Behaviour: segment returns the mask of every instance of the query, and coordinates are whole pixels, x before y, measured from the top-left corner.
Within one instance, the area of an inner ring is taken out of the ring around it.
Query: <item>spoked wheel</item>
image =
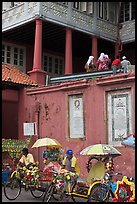
[[[60,194],[56,193],[56,189],[54,185],[55,184],[51,185],[50,185],[47,191],[44,192],[43,202],[49,202],[51,198],[52,198],[57,201],[63,200],[62,199],[62,198]]]
[[[58,183],[57,185],[56,183],[54,187],[53,196],[54,200],[59,201],[64,200],[62,199],[66,196],[64,192],[65,187],[65,183],[63,180],[57,188]]]
[[[78,194],[84,194],[81,192],[83,192],[82,188],[80,189],[77,183],[75,183],[72,188],[71,197],[71,198],[73,201],[74,202],[79,202],[80,199],[82,201],[80,202],[85,202],[85,199],[87,202],[87,198],[88,199],[86,195],[82,197],[83,196],[75,195]]]
[[[39,190],[40,189],[36,189],[34,190],[30,190],[31,194],[34,198],[41,198],[44,194],[44,192]]]
[[[76,189],[77,184],[75,183],[72,188],[72,192],[71,199],[74,201],[72,202],[77,202],[77,197],[73,195],[73,192],[75,192],[75,187]]]
[[[95,185],[91,190],[91,192],[87,202],[108,202],[109,197],[109,193],[107,189],[101,187],[101,185]]]
[[[11,178],[10,177],[9,181],[5,182],[4,185],[4,193],[5,197],[9,200],[14,200],[20,195],[21,191],[21,182],[15,177]]]
[[[48,189],[48,190],[44,192],[43,202],[49,202],[52,196],[53,196],[53,192],[55,187],[54,188],[54,184],[51,184]]]

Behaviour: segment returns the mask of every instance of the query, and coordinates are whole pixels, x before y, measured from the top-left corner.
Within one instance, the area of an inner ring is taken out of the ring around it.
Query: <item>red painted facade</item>
[[[88,162],[88,156],[83,156],[79,154],[81,150],[90,145],[98,143],[107,143],[107,139],[108,137],[107,132],[106,99],[108,90],[118,90],[122,87],[126,89],[127,87],[131,90],[132,96],[132,121],[133,133],[135,130],[135,117],[134,113],[135,105],[135,100],[134,96],[135,86],[134,76],[129,76],[126,78],[122,75],[118,81],[117,76],[112,76],[107,78],[101,79],[100,84],[95,80],[88,80],[84,79],[79,81],[67,82],[62,83],[58,85],[53,85],[46,87],[41,87],[33,89],[28,89],[26,92],[24,104],[25,104],[24,110],[24,121],[33,122],[37,122],[38,126],[38,136],[32,136],[32,138],[30,146],[39,138],[47,137],[56,138],[62,145],[65,152],[68,148],[73,149],[79,161],[81,169],[81,176],[86,178],[87,172],[85,171],[87,160]],[[68,126],[68,96],[74,94],[83,94],[84,117],[85,125],[85,139],[73,139],[69,137]],[[131,176],[135,176],[135,157],[134,159],[135,153],[133,149],[122,147],[116,147],[123,155],[118,158],[114,159],[116,171],[120,171],[124,174]],[[31,149],[30,147],[30,151],[34,153],[36,160],[39,160],[41,168],[43,166],[42,151],[45,148]],[[20,139],[24,138],[23,133],[20,132],[19,140]],[[20,118],[23,118],[23,112]]]
[[[102,80],[102,84],[99,85],[96,80],[85,80],[61,83],[58,85],[52,85],[29,89],[21,89],[14,91],[7,90],[2,92],[3,108],[3,121],[8,121],[8,124],[2,127],[7,131],[4,137],[13,138],[24,139],[23,130],[23,122],[37,122],[38,128],[38,136],[32,136],[32,140],[30,146],[39,138],[47,136],[57,139],[62,145],[65,152],[69,148],[73,149],[75,154],[79,161],[81,169],[81,176],[86,178],[87,174],[86,169],[87,156],[82,156],[79,154],[81,150],[90,145],[97,143],[107,143],[107,132],[106,103],[107,91],[114,90],[131,88],[132,102],[132,131],[135,132],[135,99],[134,95],[135,91],[135,81],[134,77],[123,77],[122,74],[120,80],[113,76],[109,77],[107,83],[104,78],[104,85]],[[23,44],[26,48],[26,73],[29,73],[32,79],[41,84],[45,85],[45,73],[42,68],[42,20],[36,20],[35,41],[35,46],[33,51],[33,45]],[[68,96],[74,94],[83,94],[84,113],[85,131],[85,139],[72,139],[69,137],[68,126]],[[84,71],[84,63],[82,66],[83,59],[76,57],[72,59],[72,29],[66,29],[65,54],[65,74],[79,73]],[[122,154],[122,156],[114,160],[117,171],[120,171],[124,174],[130,176],[135,176],[135,153],[133,149],[122,147],[117,148]],[[95,62],[99,54],[98,51],[98,42],[96,37],[92,36],[92,46],[90,52],[95,58]],[[43,166],[42,153],[43,148],[35,149],[30,148],[30,152],[34,153],[35,159],[39,161],[41,167]],[[134,49],[125,46],[124,54],[129,53],[131,63],[134,64]],[[16,114],[15,123],[11,123],[12,117],[13,119]],[[118,47],[115,47],[115,55],[118,51]],[[8,110],[10,110],[11,115],[8,114]],[[10,106],[13,102],[14,106]],[[46,50],[45,46],[43,50]],[[32,56],[34,51],[34,57]],[[106,48],[104,42],[104,47]]]
[[[18,125],[17,127],[18,119],[18,92],[14,90],[4,90],[2,93],[2,125],[2,137],[9,138],[12,134],[17,140],[18,136]],[[11,121],[11,117],[12,119],[12,124]],[[14,127],[16,128],[13,128]]]

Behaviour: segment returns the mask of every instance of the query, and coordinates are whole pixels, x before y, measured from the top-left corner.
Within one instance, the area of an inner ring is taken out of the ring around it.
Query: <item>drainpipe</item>
[[[36,117],[37,125],[37,135],[38,135],[37,139],[40,139],[40,114],[41,104],[38,102],[37,101],[35,108]],[[40,157],[41,159],[40,150],[38,147],[37,152],[37,161],[39,161],[39,167],[41,167],[41,164]]]
[[[122,43],[120,37],[120,26],[121,28],[120,20],[120,16],[121,6],[121,2],[119,2],[118,15],[118,17],[117,22],[118,20],[117,27],[117,40],[115,46],[115,59],[116,57],[116,56],[120,56],[122,51]]]
[[[95,56],[94,57],[94,62],[95,66],[98,58],[98,37],[96,36],[97,30],[97,2],[93,2],[94,5],[93,6],[94,10],[93,15],[93,28],[95,35],[92,36],[92,46],[91,55]]]

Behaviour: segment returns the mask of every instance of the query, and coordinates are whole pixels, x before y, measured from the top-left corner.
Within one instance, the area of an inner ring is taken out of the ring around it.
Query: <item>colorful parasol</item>
[[[39,139],[33,144],[32,148],[36,147],[40,147],[44,146],[45,147],[49,147],[62,148],[62,145],[55,139],[46,137],[46,138]]]
[[[117,149],[110,145],[104,144],[94,144],[96,145],[92,145],[87,147],[80,152],[81,155],[90,155],[103,156],[107,155],[116,156],[120,156],[121,154]]]

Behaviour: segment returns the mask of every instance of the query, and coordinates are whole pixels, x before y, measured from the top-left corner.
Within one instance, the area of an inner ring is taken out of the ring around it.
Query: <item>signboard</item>
[[[23,125],[24,135],[27,136],[36,135],[37,134],[36,131],[36,123],[24,123]]]

